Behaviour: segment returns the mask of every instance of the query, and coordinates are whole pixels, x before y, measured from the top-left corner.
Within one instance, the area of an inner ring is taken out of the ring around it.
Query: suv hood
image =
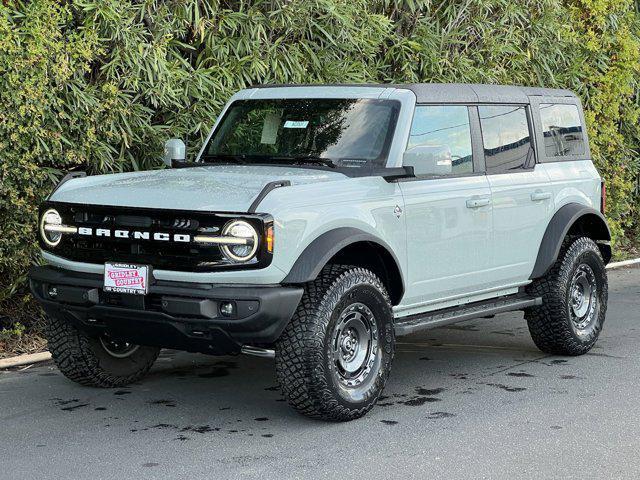
[[[208,166],[92,176],[69,180],[53,193],[50,200],[62,202],[101,205],[140,207],[164,209],[237,212],[245,212],[267,183],[279,180],[289,180],[292,185],[347,179],[342,173],[285,166],[262,166],[222,165],[220,166]]]

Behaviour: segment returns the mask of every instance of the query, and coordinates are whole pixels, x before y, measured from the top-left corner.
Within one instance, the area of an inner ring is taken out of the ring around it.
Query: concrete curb
[[[4,359],[0,359],[0,369],[4,369],[14,367],[32,364],[43,362],[51,359],[51,354],[48,352],[42,352],[40,353],[24,355]],[[609,263],[606,268],[609,269],[614,269],[637,264],[640,264],[640,258],[633,259]]]
[[[613,269],[632,265],[639,264],[640,264],[640,258],[634,258],[636,259],[631,259],[623,261],[609,263],[606,268],[609,269]]]
[[[49,351],[39,353],[22,355],[3,359],[0,359],[0,369],[3,369],[27,365],[43,362],[51,359],[51,355]]]

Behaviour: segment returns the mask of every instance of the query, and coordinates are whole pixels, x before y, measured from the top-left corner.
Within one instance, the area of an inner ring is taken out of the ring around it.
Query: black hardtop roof
[[[253,85],[249,88],[331,87],[365,87],[409,89],[416,95],[417,103],[445,102],[476,103],[529,103],[529,97],[535,96],[556,97],[566,97],[577,98],[575,94],[569,90],[507,85],[471,84],[457,83],[416,83],[412,84],[269,84]]]

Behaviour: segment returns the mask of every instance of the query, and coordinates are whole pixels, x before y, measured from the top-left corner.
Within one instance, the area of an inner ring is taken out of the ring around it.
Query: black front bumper
[[[276,341],[295,311],[303,292],[302,287],[201,284],[181,282],[156,281],[151,284],[147,296],[137,296],[104,292],[102,275],[79,273],[47,266],[31,267],[29,274],[31,291],[47,313],[65,319],[90,335],[99,335],[103,333],[138,344],[220,355],[238,353],[242,345],[270,345]],[[219,307],[221,302],[230,302],[235,306],[233,316],[223,316]]]

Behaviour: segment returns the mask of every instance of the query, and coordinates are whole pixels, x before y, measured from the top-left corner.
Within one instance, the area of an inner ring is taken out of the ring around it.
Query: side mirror
[[[404,153],[403,160],[403,166],[408,167],[413,167],[415,176],[424,175],[447,175],[452,173],[452,155],[449,147],[445,145],[441,146],[429,146],[419,145],[408,150]]]
[[[186,157],[186,146],[184,142],[180,139],[172,139],[165,141],[163,163],[169,167],[172,167],[174,161],[184,161]]]

